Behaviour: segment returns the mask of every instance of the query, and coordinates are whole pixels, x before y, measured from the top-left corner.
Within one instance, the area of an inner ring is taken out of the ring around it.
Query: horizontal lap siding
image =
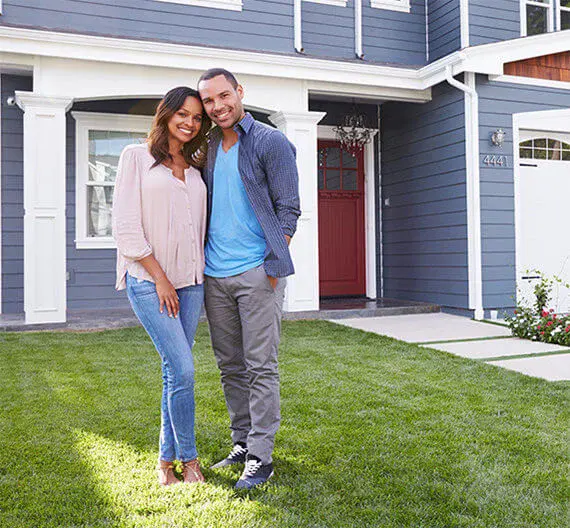
[[[513,39],[520,37],[520,0],[469,0],[469,21],[470,43],[471,46]]]
[[[382,206],[382,217],[384,297],[431,302],[451,307],[468,308],[467,227],[465,173],[464,97],[462,93],[446,85],[439,85],[433,88],[433,101],[422,105],[407,103],[385,103],[382,108],[382,199],[390,199],[390,206]]]
[[[19,26],[36,27],[49,30],[141,39],[161,40],[184,44],[204,45],[262,51],[293,52],[293,2],[289,0],[244,0],[243,11],[239,12],[222,9],[205,8],[153,0],[41,0],[3,0],[4,7],[0,23]]]
[[[434,61],[461,48],[460,21],[460,13],[459,0],[434,0],[429,3],[428,12],[429,52],[429,60]]]
[[[363,46],[364,60],[369,61],[404,64],[409,65],[423,65],[426,61],[426,38],[425,5],[424,0],[411,0],[411,11],[407,13],[387,9],[371,8],[369,0],[363,0]]]
[[[23,255],[24,251],[23,240],[24,229],[23,182],[23,113],[18,106],[9,106],[5,103],[7,98],[14,95],[15,90],[32,91],[32,79],[28,77],[22,77],[2,74],[1,79],[1,159],[2,241],[2,275],[1,279],[2,295],[2,313],[22,313],[24,309],[24,268]]]
[[[570,91],[557,89],[491,82],[478,75],[477,89],[479,94],[480,128],[480,156],[503,154],[508,156],[509,164],[507,168],[493,168],[480,165],[481,193],[482,265],[483,267],[483,303],[485,308],[508,308],[513,306],[516,289],[515,258],[515,227],[514,214],[513,141],[512,116],[516,113],[541,111],[570,107]],[[498,128],[502,128],[507,134],[502,149],[494,148],[489,140],[491,133]]]
[[[122,308],[130,306],[124,291],[118,292],[114,289],[116,268],[116,249],[76,249],[75,241],[76,215],[76,196],[75,179],[76,173],[75,152],[75,121],[69,113],[67,119],[67,132],[66,217],[66,241],[67,269],[69,276],[67,287],[68,310],[83,310],[107,308]],[[128,113],[132,102],[124,101],[122,108],[120,102],[114,105],[114,111],[118,113]]]

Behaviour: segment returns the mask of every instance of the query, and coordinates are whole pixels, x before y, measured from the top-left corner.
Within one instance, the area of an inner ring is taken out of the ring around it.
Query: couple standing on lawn
[[[294,147],[282,133],[257,121],[242,108],[243,90],[232,73],[222,69],[210,69],[198,81],[198,92],[184,86],[171,90],[160,102],[146,143],[125,147],[119,162],[113,205],[113,232],[118,246],[117,289],[125,289],[134,311],[154,343],[162,361],[163,384],[158,472],[160,485],[180,483],[173,470],[173,460],[181,461],[183,481],[189,483],[204,481],[197,458],[194,425],[195,421],[193,343],[203,300],[205,304],[212,342],[231,422],[233,450],[213,468],[244,462],[245,468],[235,487],[248,489],[263,483],[273,475],[272,455],[274,439],[280,420],[279,382],[277,358],[285,278],[294,272],[288,245],[296,229],[299,211],[298,180]]]

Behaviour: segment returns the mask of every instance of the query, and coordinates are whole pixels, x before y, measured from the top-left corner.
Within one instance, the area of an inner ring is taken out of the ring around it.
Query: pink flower
[[[539,329],[541,329],[541,325],[537,325],[537,329],[541,330]]]
[[[541,331],[540,334],[543,335],[546,333],[543,331]]]
[[[548,321],[547,324],[547,326],[551,326],[553,323],[553,321]]]
[[[569,326],[565,328],[565,332],[568,332],[566,333],[570,332],[570,326]]]
[[[553,307],[552,309],[551,307],[550,312],[553,313],[554,311]]]

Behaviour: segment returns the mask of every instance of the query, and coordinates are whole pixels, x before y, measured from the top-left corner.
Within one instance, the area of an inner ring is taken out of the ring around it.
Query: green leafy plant
[[[564,282],[557,276],[550,277],[537,270],[532,270],[532,273],[537,274],[540,279],[533,289],[534,300],[529,307],[528,300],[524,299],[518,303],[513,316],[507,315],[505,318],[513,335],[522,338],[549,343],[570,346],[570,314],[556,314],[554,309],[549,307],[552,297],[552,292],[555,285],[568,289],[570,285]]]

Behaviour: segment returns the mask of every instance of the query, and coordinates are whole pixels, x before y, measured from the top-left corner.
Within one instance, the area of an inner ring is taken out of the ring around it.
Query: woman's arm
[[[141,176],[135,152],[127,147],[122,153],[119,161],[115,186],[113,204],[113,235],[116,241],[119,252],[128,259],[140,262],[154,280],[160,302],[160,312],[162,313],[165,305],[169,316],[176,317],[179,311],[179,304],[176,292],[154,255],[151,246],[146,239],[143,228],[141,194]]]

